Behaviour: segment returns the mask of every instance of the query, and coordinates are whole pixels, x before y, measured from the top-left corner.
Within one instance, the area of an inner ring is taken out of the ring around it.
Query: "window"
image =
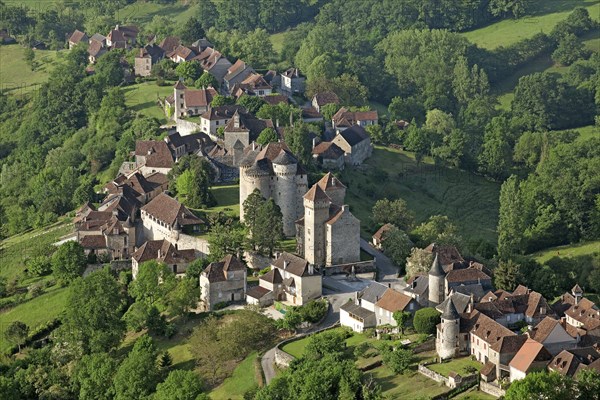
[[[182,94],[180,94],[180,99],[183,99],[184,95]]]

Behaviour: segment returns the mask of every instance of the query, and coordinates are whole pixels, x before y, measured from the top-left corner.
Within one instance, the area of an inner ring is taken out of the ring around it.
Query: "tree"
[[[205,31],[200,21],[196,16],[192,16],[180,27],[179,36],[183,43],[191,43],[206,36]]]
[[[398,326],[402,335],[404,334],[404,328],[408,321],[411,319],[412,315],[410,312],[400,311],[395,311],[392,315]]]
[[[440,313],[436,309],[431,307],[427,307],[416,311],[413,320],[413,325],[415,329],[418,333],[429,334],[435,333],[437,324],[440,322]]]
[[[414,213],[408,209],[407,203],[402,199],[390,200],[386,198],[376,202],[372,209],[373,219],[376,223],[381,224],[390,223],[402,230],[409,230],[414,223]]]
[[[152,305],[165,299],[166,294],[170,292],[176,285],[176,280],[174,275],[167,265],[153,260],[140,263],[136,279],[129,285],[129,294],[138,302],[142,301],[147,303],[148,305]]]
[[[179,77],[187,81],[195,81],[200,78],[202,72],[202,68],[198,62],[194,60],[195,61],[186,61],[179,63],[175,70],[175,71]]]
[[[212,226],[208,239],[208,243],[210,252],[208,258],[212,261],[216,261],[220,260],[228,254],[240,255],[243,251],[244,244],[246,240],[247,232],[241,224],[230,220],[226,223],[217,223]]]
[[[156,392],[152,398],[156,400],[196,400],[202,392],[202,382],[198,375],[194,371],[177,370],[173,370],[168,375],[164,382],[158,384]]]
[[[279,139],[279,138],[277,134],[273,128],[265,128],[259,135],[257,139],[257,143],[261,145],[266,145],[269,143],[276,143]]]
[[[123,55],[122,51],[112,51],[106,53],[100,57],[94,66],[94,70],[95,72],[94,77],[100,83],[101,87],[110,87],[117,86],[123,82],[124,78],[124,71],[121,62]]]
[[[26,47],[23,54],[23,58],[25,62],[31,69],[31,71],[35,71],[35,65],[34,61],[35,59],[35,55],[34,51],[30,47]]]
[[[523,212],[523,202],[521,198],[520,185],[517,177],[513,175],[503,183],[500,192],[500,203],[498,229],[498,255],[503,259],[507,259],[513,254],[518,254],[524,251],[523,235],[526,228]]]
[[[440,215],[433,215],[426,221],[417,226],[411,233],[419,239],[418,244],[424,247],[432,243],[435,243],[439,245],[456,245],[459,243],[452,243],[454,240],[447,240],[458,236],[458,229],[454,223],[446,216]],[[460,238],[458,238],[458,242],[460,242]]]
[[[215,177],[215,173],[211,164],[204,158],[194,156],[190,155],[182,156],[177,164],[168,174],[169,181],[178,198],[191,208],[201,208],[213,206],[216,202],[210,190]]]
[[[277,244],[284,238],[283,233],[283,217],[280,209],[273,199],[265,200],[259,190],[255,189],[243,203],[245,217],[244,221],[250,234],[249,244],[253,250],[263,253],[271,255]]]
[[[295,331],[302,322],[302,316],[300,312],[293,308],[287,310],[283,318],[278,321],[278,326],[282,329],[291,331]]]
[[[108,268],[93,272],[85,278],[80,278],[73,282],[66,304],[62,321],[65,334],[70,343],[79,344],[84,354],[95,352],[109,351],[118,345],[126,328],[121,320],[123,303],[119,285],[111,275]]]
[[[203,377],[207,377],[209,381],[213,384],[217,382],[219,378],[223,376],[224,372],[225,363],[231,359],[229,351],[223,351],[223,343],[219,343],[219,333],[220,325],[218,319],[214,316],[210,316],[201,322],[201,324],[197,326],[188,341],[190,345],[191,352]]]
[[[527,374],[525,378],[512,382],[505,395],[505,400],[533,400],[540,399],[567,400],[577,398],[573,380],[568,376],[564,376],[555,372],[535,372]]]
[[[185,316],[189,311],[191,309],[197,306],[200,291],[194,280],[186,277],[178,280],[174,290],[171,290],[167,295],[167,300],[169,313],[173,316]]]
[[[134,302],[125,313],[122,318],[126,324],[127,328],[131,331],[138,332],[150,325],[151,308],[155,306],[148,305],[146,302],[140,301],[138,302]]]
[[[305,349],[304,357],[308,358],[317,359],[329,355],[333,356],[337,358],[341,358],[343,353],[346,348],[346,343],[345,341],[346,337],[343,332],[333,330],[331,331],[327,331],[316,334],[310,337],[309,341]]]
[[[413,355],[411,350],[407,350],[398,348],[394,350],[388,351],[383,354],[383,362],[395,373],[403,373],[409,368],[413,361]]]
[[[334,91],[340,100],[340,103],[345,105],[362,106],[367,104],[369,95],[368,88],[361,83],[357,77],[346,73],[332,79],[332,86],[334,87]]]
[[[418,123],[424,123],[425,119],[425,110],[421,101],[419,101],[414,95],[409,97],[394,97],[388,107],[389,112],[391,117],[395,119],[401,119],[406,121],[410,121],[414,120]]]
[[[188,265],[186,272],[186,277],[193,280],[198,287],[199,281],[199,277],[202,271],[205,269],[209,262],[206,258],[198,258]]]
[[[245,108],[248,112],[252,114],[256,114],[261,107],[267,103],[259,96],[251,96],[245,94],[238,98],[236,104],[237,104]]]
[[[301,110],[291,105],[281,102],[275,105],[267,104],[262,105],[256,114],[257,118],[267,119],[271,119],[275,124],[279,123],[279,126],[289,126],[295,123],[294,121],[301,121]]]
[[[386,233],[382,245],[385,254],[392,260],[394,264],[400,267],[401,274],[404,269],[408,255],[410,255],[413,244],[408,235],[404,231],[394,228]]]
[[[331,121],[336,112],[340,109],[340,105],[335,103],[329,103],[324,105],[320,108],[321,112],[324,117],[326,121]]]
[[[219,83],[215,77],[207,71],[204,71],[200,77],[196,80],[194,84],[196,88],[203,88],[205,89],[209,87],[214,87],[212,88],[218,89],[219,87]]]
[[[488,7],[492,15],[505,17],[510,15],[516,19],[528,14],[531,4],[531,0],[491,0]]]
[[[375,125],[370,125],[366,127],[366,130],[372,142],[379,144],[387,143],[387,139],[384,136],[384,131],[381,125],[377,124]]]
[[[520,283],[524,282],[524,277],[521,271],[521,266],[511,260],[505,261],[499,261],[498,266],[494,272],[494,283],[496,288],[510,292],[512,292]]]
[[[577,382],[576,383],[578,395],[580,399],[600,400],[600,373],[596,370],[592,368],[584,368],[578,372],[577,371],[576,378]]]
[[[424,272],[428,272],[432,264],[433,260],[433,254],[423,249],[416,247],[411,248],[410,256],[406,260],[406,276],[412,277],[420,273]]]
[[[552,54],[552,59],[557,62],[563,65],[570,65],[580,59],[586,58],[589,54],[582,41],[577,38],[574,34],[567,34],[561,38],[556,49]]]
[[[235,99],[234,98],[229,96],[225,96],[217,94],[218,95],[214,96],[212,101],[211,102],[211,106],[213,107],[217,107],[225,105],[230,105],[235,103]]]
[[[285,129],[285,141],[292,153],[305,165],[309,165],[312,161],[312,147],[311,132],[314,133],[308,124],[300,123],[292,127]]]
[[[24,323],[20,321],[14,321],[9,324],[4,333],[4,337],[8,342],[18,346],[19,354],[21,351],[21,345],[25,343],[29,333],[29,327]]]
[[[78,242],[72,241],[61,244],[52,256],[52,269],[55,277],[64,284],[69,283],[82,274],[87,264],[87,262],[83,247]]]
[[[121,364],[117,370],[114,378],[115,400],[125,400],[146,398],[155,391],[156,386],[160,379],[160,372],[156,364],[157,352],[150,336],[144,335],[137,340],[134,345],[132,350]]]
[[[75,386],[75,389],[79,395],[79,399],[86,400],[90,400],[94,399],[101,400],[109,400],[114,398],[113,378],[118,364],[116,360],[107,353],[96,353],[89,355],[84,355],[75,366],[72,380]]]

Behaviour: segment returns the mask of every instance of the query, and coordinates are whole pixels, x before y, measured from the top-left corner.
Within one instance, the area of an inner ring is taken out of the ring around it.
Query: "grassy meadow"
[[[372,156],[361,167],[348,167],[341,175],[342,182],[348,187],[346,199],[354,215],[361,220],[361,228],[363,236],[370,237],[376,227],[371,220],[371,210],[376,201],[383,198],[393,199],[402,198],[407,202],[410,209],[415,212],[418,223],[435,214],[447,215],[459,228],[465,239],[483,238],[491,243],[497,242],[498,202],[500,185],[468,172],[433,165],[430,159],[417,165],[412,154],[401,150],[376,146]]]
[[[18,44],[0,45],[0,90],[4,92],[19,95],[19,94],[28,93],[34,90],[41,84],[47,81],[49,74],[56,64],[56,62],[66,54],[66,50],[57,51],[51,50],[34,50],[35,58],[34,62],[35,66],[33,71],[24,60],[24,55],[25,47]]]
[[[597,0],[544,0],[533,2],[535,9],[533,15],[517,19],[506,19],[475,30],[464,32],[463,35],[472,42],[483,48],[492,49],[502,46],[507,46],[515,43],[523,39],[529,38],[540,32],[549,33],[557,23],[566,18],[571,11],[577,7],[585,7],[589,12],[591,17],[596,20],[600,20],[600,2]]]
[[[600,241],[589,242],[566,245],[549,248],[536,253],[532,254],[533,258],[538,262],[543,263],[554,257],[567,258],[574,257],[597,254],[600,254]]]
[[[123,90],[127,107],[148,117],[152,117],[158,119],[162,124],[167,123],[167,120],[163,108],[157,104],[158,97],[163,98],[173,93],[173,89],[172,85],[159,86],[154,82],[150,81],[124,87]]]

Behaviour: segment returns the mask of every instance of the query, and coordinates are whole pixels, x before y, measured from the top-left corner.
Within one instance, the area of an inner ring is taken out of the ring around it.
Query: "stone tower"
[[[438,337],[436,341],[436,351],[441,359],[445,359],[454,357],[458,353],[460,317],[451,299],[448,299],[446,306],[441,316],[441,323],[438,332]]]
[[[317,183],[326,194],[331,200],[335,204],[339,206],[344,205],[344,201],[346,192],[346,186],[341,183],[334,175],[329,172],[320,180]]]
[[[176,120],[184,115],[184,92],[186,87],[180,79],[174,86],[174,110],[173,119]]]
[[[438,305],[444,301],[445,297],[445,273],[439,260],[438,254],[436,253],[433,263],[428,275],[428,279],[429,283],[428,288],[429,294],[428,298],[430,306],[434,306]]]
[[[581,300],[583,296],[583,291],[579,285],[577,283],[572,289],[572,294],[575,300],[575,305],[579,305],[578,304]]]
[[[305,209],[304,218],[304,257],[310,264],[320,266],[325,264],[325,231],[323,228],[325,223],[329,218],[329,211],[331,200],[318,185],[314,185],[304,196],[304,205]]]
[[[247,197],[256,189],[258,189],[263,197],[267,199],[271,198],[270,181],[271,170],[267,159],[261,159],[249,164],[243,162],[240,166],[240,221],[244,221],[244,215],[243,204]]]
[[[295,233],[295,222],[297,218],[296,196],[297,191],[296,176],[298,166],[296,158],[290,153],[282,149],[277,157],[273,158],[272,165],[275,176],[275,185],[272,192],[275,203],[279,205],[283,216],[283,231],[286,236],[293,236]]]

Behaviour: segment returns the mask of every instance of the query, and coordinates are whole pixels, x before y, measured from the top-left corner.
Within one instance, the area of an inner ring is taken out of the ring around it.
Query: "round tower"
[[[304,217],[304,258],[311,264],[319,266],[324,265],[325,261],[325,223],[329,218],[329,211],[331,200],[319,186],[316,184],[304,195],[303,202],[305,210]]]
[[[451,299],[449,298],[441,316],[441,322],[436,343],[436,350],[440,358],[443,359],[452,358],[457,354],[459,345],[460,317]]]
[[[433,263],[428,275],[428,289],[429,293],[428,298],[430,306],[434,306],[438,305],[444,301],[445,297],[445,273],[441,265],[438,254],[436,253]]]
[[[283,218],[283,230],[285,236],[294,236],[296,231],[295,225],[296,215],[296,184],[295,177],[297,170],[297,160],[289,153],[282,149],[278,156],[272,161],[272,165],[275,176],[275,180],[272,192],[275,203],[280,207]]]
[[[263,197],[268,199],[271,195],[269,185],[271,172],[265,164],[267,160],[259,160],[250,166],[240,166],[240,220],[243,221],[244,219],[243,204],[247,197],[256,189],[260,191]]]

